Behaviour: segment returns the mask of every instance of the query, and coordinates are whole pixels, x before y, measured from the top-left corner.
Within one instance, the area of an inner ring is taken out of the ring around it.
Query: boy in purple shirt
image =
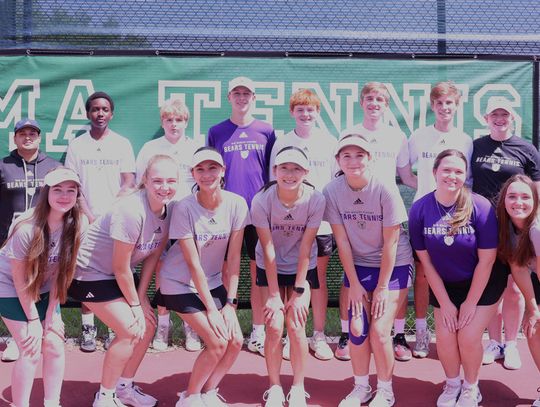
[[[217,149],[224,159],[225,168],[225,189],[240,195],[245,199],[250,208],[252,198],[268,181],[270,155],[275,141],[275,134],[271,124],[255,119],[251,113],[251,109],[255,104],[255,83],[247,77],[237,77],[229,82],[228,91],[228,100],[231,105],[231,117],[209,129],[207,144]],[[253,317],[253,329],[248,345],[248,349],[253,352],[258,352],[264,355],[264,319],[263,315],[260,290],[255,283],[256,272],[255,259],[255,248],[257,241],[257,235],[253,224],[245,227],[244,240],[250,260],[251,289],[250,294]]]

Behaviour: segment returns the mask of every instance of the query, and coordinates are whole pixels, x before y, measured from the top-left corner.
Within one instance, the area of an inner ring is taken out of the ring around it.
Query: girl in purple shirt
[[[467,160],[459,150],[449,149],[442,152],[436,157],[433,169],[437,188],[414,203],[409,213],[409,228],[412,244],[424,268],[430,287],[430,303],[434,309],[438,354],[447,379],[442,394],[438,397],[437,406],[477,406],[482,399],[478,387],[478,379],[482,358],[482,335],[495,311],[504,288],[499,279],[490,278],[492,266],[496,258],[497,236],[497,224],[494,211],[488,200],[477,194],[473,194],[464,186],[467,170]],[[464,369],[464,380],[462,385],[460,377],[460,367]]]
[[[536,185],[527,175],[515,174],[503,184],[499,201],[497,207],[497,213],[500,224],[498,254],[501,261],[510,265],[513,278],[525,299],[525,315],[523,321],[523,332],[527,338],[529,348],[538,369],[540,370],[540,331],[538,324],[540,320],[540,312],[538,306],[540,299],[540,284],[538,275],[540,256],[540,222],[538,217],[539,199]],[[540,397],[533,403],[533,407],[540,407]]]

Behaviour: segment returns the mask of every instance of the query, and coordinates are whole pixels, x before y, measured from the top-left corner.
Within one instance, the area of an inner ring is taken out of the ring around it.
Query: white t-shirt
[[[409,151],[409,158],[411,165],[416,163],[417,167],[418,188],[413,201],[415,201],[436,189],[435,180],[433,174],[433,167],[436,156],[441,152],[447,149],[455,149],[464,153],[468,163],[468,178],[470,181],[470,163],[473,149],[473,145],[471,137],[459,130],[455,128],[448,132],[441,132],[432,125],[418,129],[412,133],[408,143]]]
[[[335,152],[337,145],[337,139],[331,135],[318,128],[314,128],[312,134],[307,138],[299,137],[293,130],[288,133],[277,138],[275,143],[272,149],[270,161],[270,180],[275,180],[273,169],[277,153],[286,147],[291,146],[297,147],[303,150],[306,154],[308,158],[310,167],[309,172],[306,178],[308,182],[315,186],[316,190],[322,192],[323,188],[332,180],[339,169],[335,156]],[[332,234],[331,228],[328,222],[323,221],[317,233],[319,235]]]
[[[199,146],[191,139],[185,136],[179,139],[177,143],[172,143],[163,136],[145,143],[139,152],[136,161],[136,177],[137,183],[140,183],[143,174],[146,169],[149,160],[155,155],[165,155],[174,159],[179,167],[179,180],[177,192],[175,196],[175,200],[179,200],[191,193],[191,189],[195,183],[191,173],[191,163],[193,155]]]
[[[164,217],[158,216],[151,211],[145,191],[141,190],[133,194],[121,198],[116,201],[112,208],[90,225],[82,241],[78,254],[75,275],[75,280],[88,281],[110,280],[115,279],[114,272],[112,268],[113,248],[114,240],[134,245],[129,265],[133,268],[158,249],[164,239],[168,239],[168,234],[171,215],[169,206]]]
[[[121,187],[121,173],[135,173],[135,161],[132,146],[128,139],[119,135],[110,129],[108,134],[100,140],[96,140],[87,132],[71,141],[68,147],[65,165],[77,172],[81,181],[83,193],[94,216],[102,215],[110,208],[116,199]]]
[[[222,285],[222,269],[231,233],[242,229],[249,223],[249,212],[245,199],[234,193],[227,191],[222,191],[223,200],[219,206],[213,211],[207,209],[199,204],[196,194],[190,195],[175,204],[172,211],[170,239],[193,239],[195,243],[199,257],[200,263],[207,279],[208,286],[210,290],[214,289]],[[197,293],[190,271],[178,241],[168,251],[163,261],[159,275],[161,293],[167,295]]]
[[[377,130],[373,131],[366,129],[361,123],[355,126],[342,132],[341,137],[353,133],[360,134],[366,138],[370,144],[372,150],[371,155],[371,165],[372,171],[380,180],[389,185],[396,185],[396,172],[397,168],[402,168],[409,164],[409,154],[407,140],[406,136],[400,129],[383,124]]]

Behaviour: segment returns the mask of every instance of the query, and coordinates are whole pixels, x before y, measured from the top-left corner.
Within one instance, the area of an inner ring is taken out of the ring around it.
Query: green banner
[[[463,93],[462,102],[456,117],[456,125],[474,138],[487,134],[483,115],[488,99],[493,96],[506,96],[517,111],[516,133],[527,139],[532,140],[532,83],[533,62],[462,60],[399,60],[303,58],[162,57],[29,56],[0,57],[0,154],[4,157],[13,146],[12,135],[15,122],[22,117],[36,118],[42,126],[42,149],[57,158],[61,157],[70,139],[89,127],[83,103],[92,92],[100,90],[108,92],[116,102],[111,128],[130,139],[136,153],[147,140],[162,135],[158,106],[169,97],[183,98],[192,113],[187,134],[202,144],[210,126],[229,117],[230,109],[227,99],[228,81],[237,76],[250,76],[257,84],[255,116],[271,123],[279,136],[295,127],[288,108],[289,97],[297,88],[310,88],[316,91],[322,101],[320,126],[337,137],[341,131],[362,121],[362,111],[358,101],[361,88],[367,81],[379,81],[388,85],[392,100],[386,120],[399,127],[408,135],[415,129],[432,123],[434,119],[429,104],[429,94],[432,84],[444,80],[453,80]]]

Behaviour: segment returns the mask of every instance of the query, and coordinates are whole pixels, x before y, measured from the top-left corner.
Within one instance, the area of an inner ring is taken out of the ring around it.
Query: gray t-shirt
[[[156,250],[164,239],[168,239],[168,235],[170,220],[170,207],[168,207],[164,217],[158,216],[151,211],[146,195],[146,191],[142,190],[130,195],[119,199],[112,208],[90,225],[82,241],[77,260],[77,265],[75,275],[75,280],[88,281],[111,280],[115,278],[112,266],[113,246],[114,240],[135,245],[130,260],[130,266],[133,268]]]
[[[540,219],[537,218],[533,223],[530,228],[529,233],[529,237],[534,249],[535,255],[538,256],[540,255]],[[515,229],[512,224],[509,224],[510,237],[511,241],[512,247],[516,247],[518,243],[519,237]],[[531,273],[536,273],[537,269],[537,264],[536,257],[534,257],[529,260],[528,267]]]
[[[34,233],[33,232],[34,223],[32,219],[29,221],[21,221],[15,232],[0,251],[0,298],[18,297],[15,289],[12,276],[11,259],[23,261],[26,259]],[[50,236],[49,247],[49,256],[44,278],[43,283],[39,291],[42,294],[50,291],[58,272],[58,259],[60,242],[62,234],[62,228],[60,228]],[[23,214],[20,218],[25,219],[28,218]]]
[[[407,213],[398,189],[394,185],[384,184],[373,175],[365,187],[358,191],[354,191],[347,183],[344,174],[330,182],[323,191],[326,201],[325,219],[331,224],[342,224],[346,230],[353,254],[353,261],[355,265],[370,267],[380,267],[381,263],[383,243],[383,228],[403,224],[407,219]],[[412,264],[412,251],[406,231],[401,227],[396,256],[395,266]]]
[[[222,191],[223,200],[217,209],[212,211],[203,207],[198,203],[196,194],[188,196],[175,204],[172,211],[170,234],[170,239],[194,239],[202,268],[206,276],[208,285],[210,290],[218,287],[223,284],[222,277],[222,269],[231,233],[243,229],[249,222],[249,214],[246,202],[242,197],[232,192]],[[161,294],[169,295],[197,293],[189,268],[184,258],[180,245],[176,243],[169,250],[163,261],[159,276]]]
[[[277,195],[277,185],[273,184],[268,190],[258,192],[252,201],[251,212],[252,224],[256,227],[266,228],[270,229],[276,256],[276,264],[279,274],[295,275],[297,271],[299,251],[301,242],[306,228],[319,228],[325,208],[325,198],[321,193],[306,185],[302,186],[303,192],[301,197],[292,208],[285,207],[280,201]],[[265,269],[263,250],[259,240],[256,246],[256,263],[259,268]],[[315,268],[317,263],[317,245],[314,238],[310,254],[309,269]]]

